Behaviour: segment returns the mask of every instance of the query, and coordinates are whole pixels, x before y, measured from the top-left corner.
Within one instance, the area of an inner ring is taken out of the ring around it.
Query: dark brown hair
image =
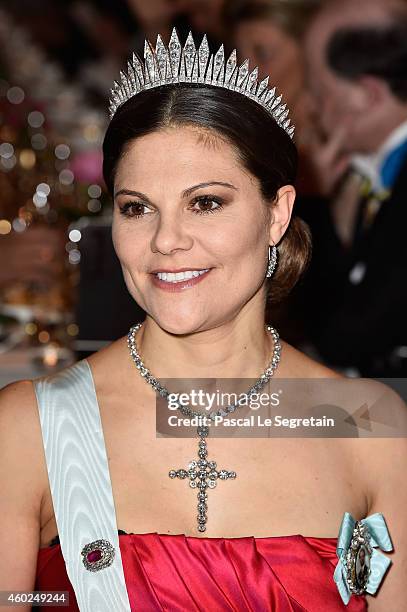
[[[366,24],[344,27],[334,32],[327,43],[326,52],[327,63],[333,71],[348,80],[354,81],[365,75],[371,75],[385,81],[395,96],[403,102],[407,102],[407,10],[395,14],[389,23]]]
[[[135,139],[171,125],[192,125],[226,139],[235,149],[243,166],[259,180],[262,197],[272,206],[279,188],[295,182],[298,158],[296,148],[291,139],[266,110],[257,103],[237,92],[211,86],[182,83],[149,89],[131,98],[119,108],[110,123],[105,136],[103,147],[104,157],[103,172],[108,191],[113,194],[115,170],[126,145]],[[286,232],[278,246],[279,255],[277,267],[270,284],[270,297],[273,302],[281,300],[294,286],[308,263],[311,247],[310,233],[307,226],[300,218],[293,216]]]

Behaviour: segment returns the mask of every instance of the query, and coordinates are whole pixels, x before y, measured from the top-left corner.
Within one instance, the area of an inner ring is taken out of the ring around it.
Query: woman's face
[[[142,308],[163,328],[172,333],[183,334],[212,328],[232,319],[247,304],[255,300],[262,304],[270,233],[267,210],[260,193],[258,181],[246,171],[238,161],[232,147],[224,141],[189,127],[178,127],[158,131],[133,141],[126,149],[118,165],[115,180],[115,197],[113,223],[113,238],[116,251],[120,260],[129,292]],[[176,277],[157,275],[157,271],[175,274],[181,270],[198,272],[209,270],[201,275],[175,282]],[[280,238],[276,234],[273,243]]]
[[[304,70],[301,48],[297,42],[270,19],[255,19],[241,22],[236,28],[235,39],[239,54],[244,58],[251,58],[252,67],[258,66],[260,79],[270,75],[273,83],[283,95],[290,108],[294,105],[297,97],[303,88]]]

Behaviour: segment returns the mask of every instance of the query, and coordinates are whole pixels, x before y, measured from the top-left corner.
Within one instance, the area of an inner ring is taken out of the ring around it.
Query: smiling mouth
[[[168,272],[162,272],[154,273],[154,276],[161,281],[173,284],[179,283],[193,279],[203,275],[211,269],[203,269],[201,270],[193,270],[174,273]]]

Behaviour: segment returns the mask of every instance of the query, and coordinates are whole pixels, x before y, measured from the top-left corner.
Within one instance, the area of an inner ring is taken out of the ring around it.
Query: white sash
[[[83,360],[53,376],[34,381],[51,492],[62,553],[65,561],[68,576],[74,590],[79,608],[83,612],[130,612],[130,605],[124,577],[110,476],[100,415],[91,369],[87,361]],[[83,564],[81,550],[87,544],[100,539],[108,540],[116,550],[112,565],[96,571],[89,571]]]

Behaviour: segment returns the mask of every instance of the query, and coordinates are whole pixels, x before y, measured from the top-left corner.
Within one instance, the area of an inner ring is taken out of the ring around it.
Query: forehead
[[[116,184],[126,181],[150,183],[153,176],[156,181],[164,180],[168,183],[184,182],[187,177],[191,180],[215,180],[227,177],[242,181],[253,179],[239,159],[237,150],[224,138],[212,131],[199,128],[195,126],[174,126],[158,130],[129,142],[126,146],[117,167],[116,178]]]

